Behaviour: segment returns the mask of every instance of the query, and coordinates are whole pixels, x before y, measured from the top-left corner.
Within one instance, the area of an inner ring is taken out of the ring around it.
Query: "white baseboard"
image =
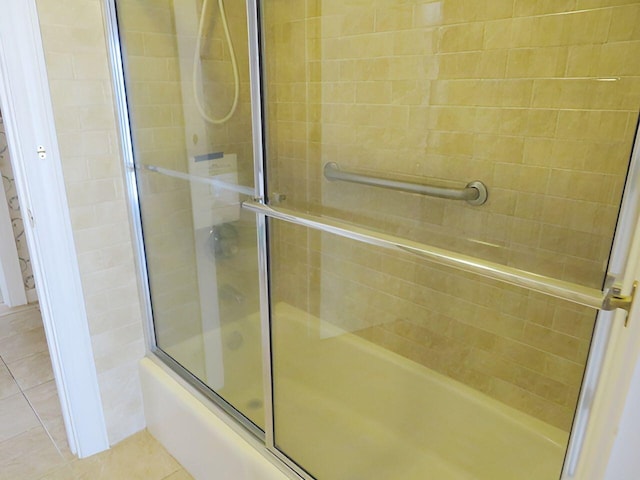
[[[37,303],[27,304],[21,306],[15,307],[10,307],[4,303],[0,303],[0,316],[2,316],[23,311],[28,310],[34,309],[38,307]]]

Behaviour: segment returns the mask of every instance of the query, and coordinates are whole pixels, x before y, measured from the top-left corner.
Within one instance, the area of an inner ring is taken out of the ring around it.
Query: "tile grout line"
[[[13,396],[20,394],[26,401],[36,417],[40,425],[47,434],[47,435],[54,445],[54,446],[64,460],[64,457],[59,450],[56,445],[48,431],[44,425],[40,417],[12,373],[4,359],[0,355],[0,363],[5,366],[5,367],[19,392],[12,395]],[[34,426],[9,438],[5,439],[2,443],[6,442],[10,442],[14,440],[17,436],[21,435],[34,428]]]
[[[19,383],[15,377],[9,366],[2,356],[0,354],[0,360],[7,370],[17,388],[19,392],[28,404],[38,421],[38,422],[44,431],[56,450],[60,456],[64,461],[65,465],[70,463],[65,456],[58,446],[53,437],[49,431],[40,415],[28,397],[25,391]],[[31,354],[29,357],[36,354]],[[35,388],[34,386],[29,388]]]
[[[56,450],[61,457],[64,461],[65,465],[70,463],[66,458],[62,451],[61,451],[53,437],[49,431],[41,417],[35,407],[31,402],[26,394],[18,384],[18,388],[20,388],[20,391],[34,413],[40,424],[43,429]]]
[[[8,366],[1,354],[0,355],[0,362],[4,365],[6,369],[9,373],[12,379],[18,388],[20,389],[20,387],[17,382],[17,381]]]

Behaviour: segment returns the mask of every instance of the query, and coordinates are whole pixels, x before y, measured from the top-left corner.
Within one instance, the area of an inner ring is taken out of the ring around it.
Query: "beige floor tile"
[[[25,357],[41,352],[49,351],[46,341],[43,327],[39,327],[34,329],[19,333],[0,340],[0,355],[4,360],[8,364]]]
[[[66,459],[72,459],[73,455],[69,449],[65,428],[58,397],[55,381],[52,380],[29,389],[24,392],[29,402],[44,425],[47,431],[54,441],[57,447]]]
[[[0,480],[194,480],[148,432],[144,431],[125,440],[108,451],[80,461],[72,455],[68,446],[55,383],[52,378],[50,361],[39,310],[29,309],[0,315],[0,414]]]
[[[61,414],[59,417],[45,421],[43,423],[46,430],[53,441],[55,446],[64,458],[69,461],[74,459],[77,457],[71,452],[68,441],[65,424]]]
[[[65,465],[65,461],[53,445],[45,431],[40,425],[0,444],[0,480],[33,480],[38,478]]]
[[[55,470],[50,471],[43,476],[40,477],[36,480],[73,480],[76,478],[72,468],[68,465],[63,465],[62,467],[54,469]]]
[[[6,367],[4,363],[0,359],[0,400],[8,397],[20,392],[17,384]]]
[[[48,351],[44,351],[20,359],[13,362],[8,362],[7,366],[21,389],[24,390],[40,385],[53,379],[53,373],[51,365],[50,356]]]
[[[166,477],[162,480],[194,480],[192,476],[187,472],[183,469],[180,470]]]
[[[143,431],[127,439],[115,446],[110,450],[86,459],[75,461],[71,463],[76,478],[80,480],[110,480],[114,479],[131,480],[161,480],[182,468],[148,432]]]
[[[59,417],[61,414],[61,409],[56,385],[54,380],[50,380],[50,381],[28,389],[24,391],[25,395],[39,417],[44,421]]]
[[[23,310],[13,313],[6,313],[0,316],[0,340],[5,338],[11,336],[31,330],[42,327],[41,311],[36,308],[28,308],[30,309]]]
[[[16,436],[32,428],[40,425],[38,419],[25,398],[21,392],[1,400],[0,401],[0,443],[6,440]]]

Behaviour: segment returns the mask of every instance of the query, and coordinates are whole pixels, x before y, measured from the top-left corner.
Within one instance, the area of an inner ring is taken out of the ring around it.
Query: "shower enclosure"
[[[141,276],[148,301],[152,352],[252,432],[298,476],[319,479],[470,479],[530,478],[537,480],[571,478],[591,405],[587,390],[594,388],[614,309],[628,308],[630,299],[613,287],[626,253],[625,238],[616,227],[620,214],[633,221],[635,205],[620,213],[640,107],[639,3],[586,1],[552,2],[442,0],[438,1],[248,0],[119,0],[108,3],[117,22],[114,48],[128,182],[139,243]]]

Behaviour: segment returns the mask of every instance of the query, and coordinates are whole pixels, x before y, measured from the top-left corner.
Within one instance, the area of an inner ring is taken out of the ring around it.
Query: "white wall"
[[[606,480],[631,480],[640,477],[640,359],[636,364],[631,386],[622,415],[619,430],[613,448],[606,474]],[[640,349],[640,338],[637,345]]]
[[[35,0],[0,0],[0,83],[0,107],[3,111],[8,145],[12,155],[17,191],[29,220],[24,225],[36,283],[40,293],[40,307],[64,420],[71,450],[83,458],[108,447],[108,442],[79,273],[62,173],[57,136],[55,130]]]

